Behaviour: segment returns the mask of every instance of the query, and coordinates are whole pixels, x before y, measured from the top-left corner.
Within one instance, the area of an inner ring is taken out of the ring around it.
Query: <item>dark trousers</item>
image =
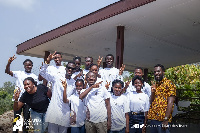
[[[29,127],[28,129],[29,125],[30,115],[29,108],[30,107],[26,104],[24,104],[21,109],[17,110],[19,111],[14,111],[14,120],[17,116],[18,117],[19,114],[20,116],[22,111],[23,111],[23,115],[24,119],[23,117],[24,122],[23,127],[23,131],[24,133],[28,133]],[[13,131],[13,133],[18,133],[18,131]]]
[[[129,115],[129,129],[130,133],[142,133],[142,129],[144,122],[145,118],[144,113],[142,114],[132,114],[132,112],[130,112]]]

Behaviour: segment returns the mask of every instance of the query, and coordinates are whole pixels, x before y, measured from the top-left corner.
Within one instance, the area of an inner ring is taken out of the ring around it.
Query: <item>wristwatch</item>
[[[168,121],[168,117],[166,117],[165,116],[164,121]]]

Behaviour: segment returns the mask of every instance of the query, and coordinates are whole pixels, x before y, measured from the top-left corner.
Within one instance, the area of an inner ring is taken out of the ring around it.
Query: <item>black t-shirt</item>
[[[19,101],[23,103],[25,103],[30,106],[30,108],[34,111],[38,112],[39,113],[45,113],[47,110],[49,104],[49,100],[47,96],[48,88],[45,86],[41,84],[40,83],[37,87],[37,91],[33,94],[29,94],[29,93],[25,91],[20,98],[20,100]]]

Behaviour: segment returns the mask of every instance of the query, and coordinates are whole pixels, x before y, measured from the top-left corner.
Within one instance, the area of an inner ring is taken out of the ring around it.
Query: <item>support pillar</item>
[[[115,64],[116,62],[115,67],[119,69],[122,65],[123,64],[123,60],[124,46],[124,26],[117,26],[117,34],[116,49],[116,59]]]
[[[45,51],[44,59],[44,63],[45,62],[50,54],[50,52],[49,51]]]
[[[145,82],[147,82],[148,78],[148,69],[144,69],[144,76],[143,77]]]

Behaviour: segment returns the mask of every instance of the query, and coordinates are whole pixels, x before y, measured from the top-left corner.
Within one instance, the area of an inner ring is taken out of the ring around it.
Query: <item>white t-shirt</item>
[[[149,98],[147,94],[143,93],[138,93],[133,91],[133,92],[128,94],[129,103],[130,111],[135,112],[139,112],[137,113],[141,112],[145,112],[149,110]]]
[[[83,102],[80,98],[79,100],[79,95],[76,93],[72,95],[68,98],[69,102],[70,104],[71,102],[71,113],[73,110],[76,114],[76,123],[75,125],[71,125],[71,127],[80,127],[84,125],[84,122],[86,118],[86,108],[84,104],[84,100]]]
[[[53,73],[58,74],[63,77],[65,77],[66,71],[65,67],[64,66],[60,66],[52,65],[53,66],[48,66],[47,70],[46,70],[49,74]]]
[[[41,69],[39,74],[47,80],[53,83],[53,88],[51,100],[49,104],[49,106],[46,113],[45,122],[48,122],[56,124],[67,127],[71,126],[70,125],[70,108],[68,103],[64,103],[63,100],[63,93],[64,89],[62,85],[61,80],[64,81],[65,79],[65,78],[64,78],[60,76],[55,73],[52,73],[50,74],[46,72],[48,65],[46,64],[44,64]],[[75,91],[75,80],[71,79],[67,79],[66,78],[67,85],[67,97],[70,97]]]
[[[91,88],[93,89],[89,92],[85,98],[85,105],[89,111],[90,113],[90,117],[89,121],[96,123],[103,122],[107,121],[107,111],[105,101],[106,99],[110,98],[110,96],[106,88],[102,86],[98,87],[100,88]],[[85,90],[84,88],[81,92],[85,91]]]
[[[84,76],[90,71],[85,69],[83,71]]]
[[[23,82],[25,78],[30,77],[32,77],[38,84],[38,76],[36,76],[36,75],[32,73],[28,73],[24,71],[13,71],[13,77],[16,78],[15,88],[16,90],[18,86],[19,87],[21,92],[20,93],[19,99],[21,96],[25,91]]]
[[[105,84],[107,82],[105,81],[110,82],[110,85],[108,91],[111,91],[112,83],[115,79],[119,79],[119,80],[123,81],[123,79],[122,75],[119,75],[119,69],[118,69],[114,67],[112,68],[105,68],[100,70],[99,72],[101,76],[101,77],[103,80]]]
[[[142,87],[141,91],[148,95],[149,99],[151,95],[151,87],[148,83],[144,82],[144,86]],[[128,88],[127,87],[126,93],[132,92],[135,91],[136,93],[136,88],[132,85],[132,81],[131,81]]]
[[[72,74],[71,78],[75,79],[73,78],[81,72],[81,71],[77,72],[76,72]],[[84,76],[79,76],[81,77],[77,77],[77,79],[84,79]]]
[[[119,131],[125,127],[126,127],[126,122],[125,113],[126,113],[130,112],[129,105],[129,101],[125,95],[117,96],[116,96],[112,94],[111,95],[110,101],[111,109],[111,131]]]

